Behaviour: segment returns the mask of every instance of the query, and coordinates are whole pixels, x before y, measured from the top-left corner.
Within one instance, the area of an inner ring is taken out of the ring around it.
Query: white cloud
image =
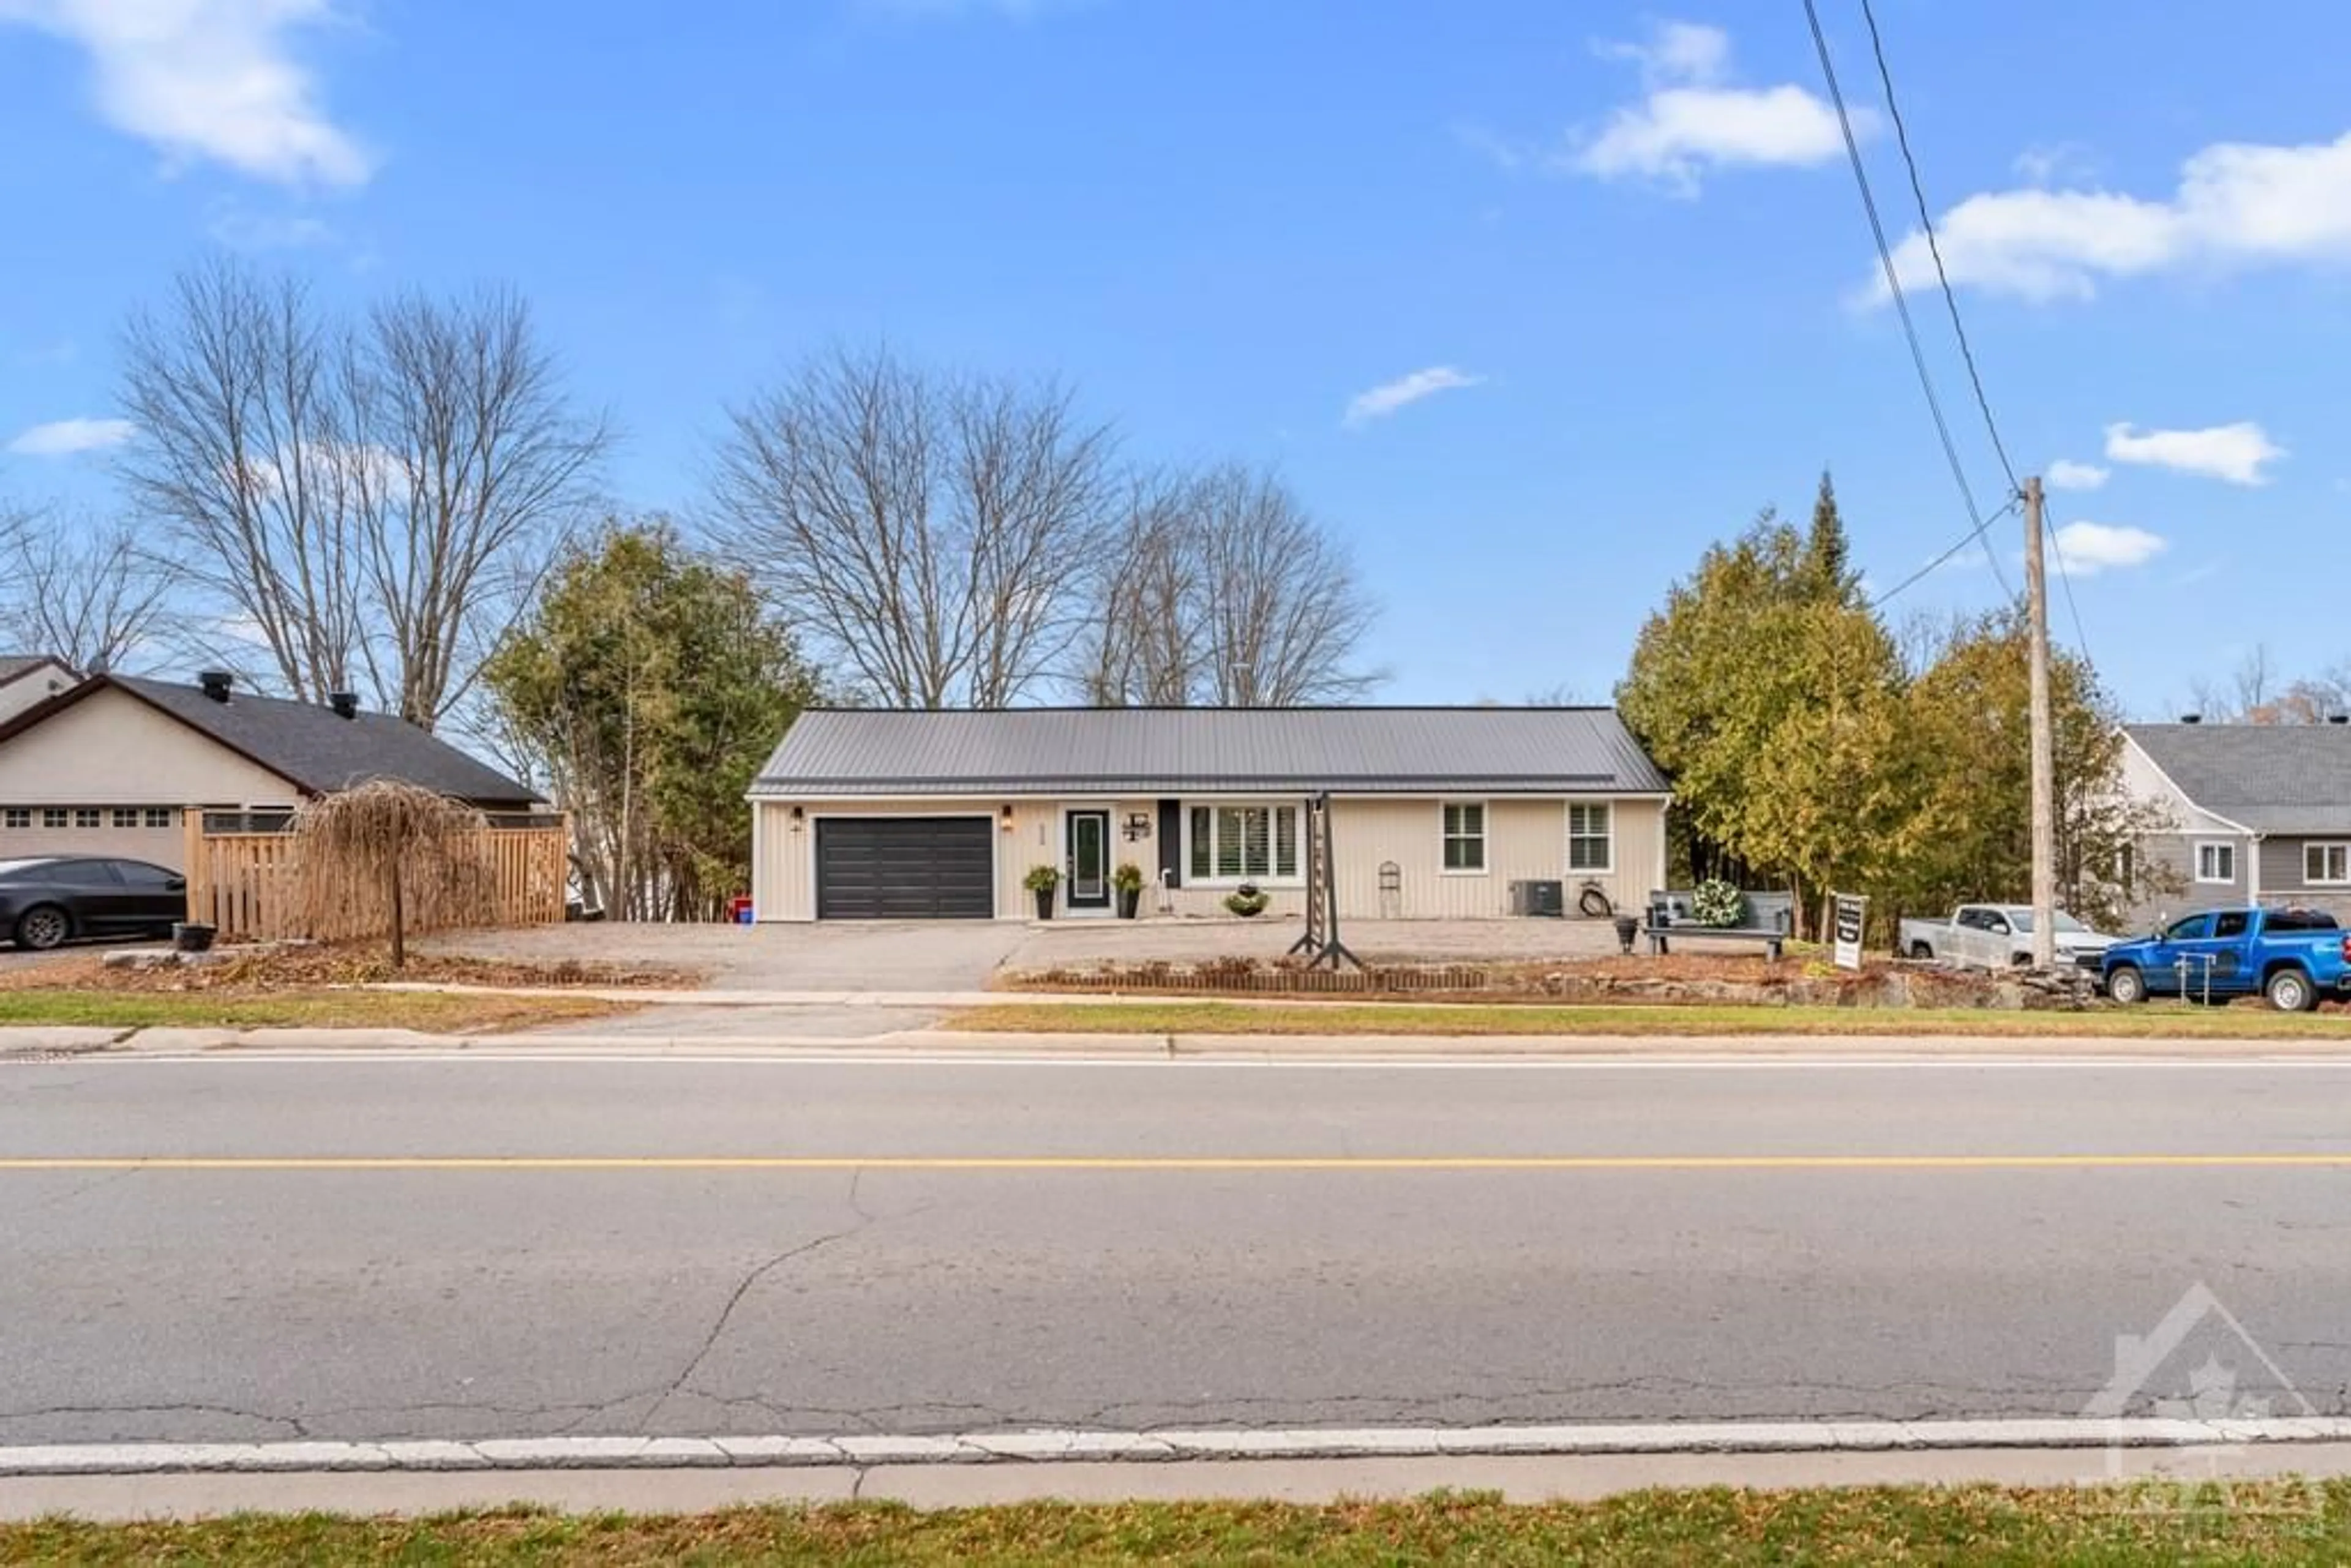
[[[2151,199],[2101,190],[2022,189],[1973,195],[1944,214],[1936,225],[1951,283],[2038,301],[2093,298],[2100,282],[2185,268],[2239,269],[2265,266],[2351,264],[2351,133],[2334,141],[2290,146],[2226,143],[2208,147],[2186,160],[2177,189],[2168,198]],[[1932,286],[1934,267],[1924,235],[1914,232],[1896,249],[1896,268],[1905,285]],[[1886,291],[1882,277],[1865,288],[1864,298],[1883,301]]]
[[[2072,491],[2091,491],[2102,487],[2110,476],[2110,470],[2093,464],[2078,462],[2069,459],[2058,459],[2050,464],[2046,472],[2047,484],[2053,488]]]
[[[2259,423],[2250,421],[2197,430],[2139,430],[2126,422],[2106,426],[2105,455],[2113,462],[2160,466],[2250,486],[2268,483],[2266,465],[2289,455],[2272,441]]]
[[[2095,175],[2096,165],[2085,149],[2071,142],[2032,146],[2017,155],[2011,165],[2019,178],[2030,185],[2038,186],[2090,179]]]
[[[208,159],[260,178],[288,183],[357,184],[370,177],[372,162],[352,140],[329,120],[317,99],[313,79],[291,53],[288,34],[334,18],[329,0],[0,0],[0,23],[22,23],[68,40],[86,50],[93,68],[98,110],[108,124],[160,147],[173,164]]]
[[[1351,427],[1393,413],[1407,405],[1443,392],[1477,386],[1485,379],[1449,366],[1436,366],[1419,370],[1362,392],[1349,402],[1343,422]]]
[[[1648,43],[1601,42],[1594,48],[1603,57],[1629,60],[1640,66],[1644,85],[1655,89],[1676,84],[1701,84],[1720,81],[1729,73],[1730,40],[1725,29],[1711,26],[1668,20],[1656,27]]]
[[[2058,562],[2072,578],[2087,578],[2106,570],[2126,569],[2145,564],[2168,549],[2168,542],[2158,535],[2135,527],[2102,524],[2089,521],[2074,521],[2054,529],[2053,538]]]
[[[254,213],[234,204],[215,208],[207,225],[207,233],[217,242],[231,248],[246,251],[308,248],[335,244],[340,237],[334,228],[322,219],[304,214],[266,214]]]
[[[61,420],[33,426],[16,436],[5,449],[15,455],[42,457],[64,456],[107,449],[131,440],[136,429],[129,420],[82,417]]]
[[[1646,95],[1640,102],[1618,108],[1597,136],[1586,141],[1566,162],[1575,171],[1604,179],[1632,177],[1655,181],[1683,195],[1696,194],[1708,171],[1733,166],[1809,166],[1836,157],[1843,149],[1841,130],[1830,104],[1793,83],[1761,89],[1731,87],[1729,37],[1719,28],[1669,21],[1657,27],[1647,43],[1603,45],[1604,56],[1638,61]],[[1874,120],[1858,110],[1854,118],[1857,135],[1874,127]]]

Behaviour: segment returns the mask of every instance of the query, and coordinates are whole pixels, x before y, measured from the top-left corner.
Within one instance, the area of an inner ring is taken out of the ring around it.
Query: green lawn
[[[0,1563],[56,1564],[199,1563],[225,1565],[399,1563],[664,1564],[1426,1563],[2038,1564],[2333,1563],[2351,1555],[2351,1483],[2242,1482],[2205,1491],[2166,1485],[2088,1490],[1893,1489],[1750,1493],[1723,1490],[1641,1492],[1593,1504],[1508,1505],[1485,1495],[1456,1494],[1381,1504],[1040,1504],[921,1512],[886,1504],[738,1510],[697,1516],[561,1515],[517,1510],[421,1520],[247,1515],[204,1522],[100,1525],[55,1521],[0,1527]]]
[[[127,1029],[158,1027],[335,1027],[405,1028],[432,1032],[459,1032],[515,1028],[607,1015],[628,1009],[587,998],[379,992],[361,990],[297,990],[256,994],[29,988],[0,991],[0,1025],[89,1026]]]
[[[1754,1006],[1551,1006],[1537,1004],[1446,1006],[1404,1003],[1303,1003],[1244,1006],[1213,999],[1122,1003],[1005,1002],[956,1010],[939,1026],[953,1030],[1034,1033],[1464,1036],[1945,1036],[1995,1038],[2351,1040],[2351,1016],[2289,1015],[2249,1009],[2209,1009],[2165,1005],[2098,1009],[2083,1012],[1871,1008],[1846,1009]]]

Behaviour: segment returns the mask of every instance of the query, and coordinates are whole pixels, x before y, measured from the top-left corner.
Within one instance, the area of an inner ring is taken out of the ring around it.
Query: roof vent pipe
[[[204,695],[213,701],[225,704],[230,701],[233,675],[229,671],[208,670],[199,673],[199,683]]]
[[[328,705],[338,716],[346,720],[355,719],[358,713],[358,698],[356,694],[345,690],[329,693]]]

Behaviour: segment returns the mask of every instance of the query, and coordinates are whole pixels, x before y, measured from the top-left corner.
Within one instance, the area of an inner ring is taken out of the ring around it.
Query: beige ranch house
[[[1132,863],[1144,875],[1144,916],[1222,916],[1226,897],[1247,883],[1270,896],[1270,918],[1303,913],[1308,800],[1328,793],[1338,913],[1343,920],[1491,918],[1514,914],[1529,895],[1513,884],[1552,884],[1571,914],[1585,883],[1596,884],[1618,909],[1635,909],[1665,879],[1667,781],[1610,708],[1351,708],[1307,709],[1039,709],[942,712],[819,710],[801,715],[752,786],[755,917],[762,922],[865,919],[1033,919],[1037,909],[1023,878],[1039,864],[1060,870],[1055,918],[1111,917],[1115,869]]]

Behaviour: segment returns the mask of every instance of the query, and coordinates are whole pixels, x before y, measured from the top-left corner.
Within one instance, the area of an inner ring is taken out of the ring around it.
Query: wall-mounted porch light
[[[1002,831],[1008,833],[1014,831],[1014,809],[1011,804],[1006,803],[1000,807],[1000,828]]]

